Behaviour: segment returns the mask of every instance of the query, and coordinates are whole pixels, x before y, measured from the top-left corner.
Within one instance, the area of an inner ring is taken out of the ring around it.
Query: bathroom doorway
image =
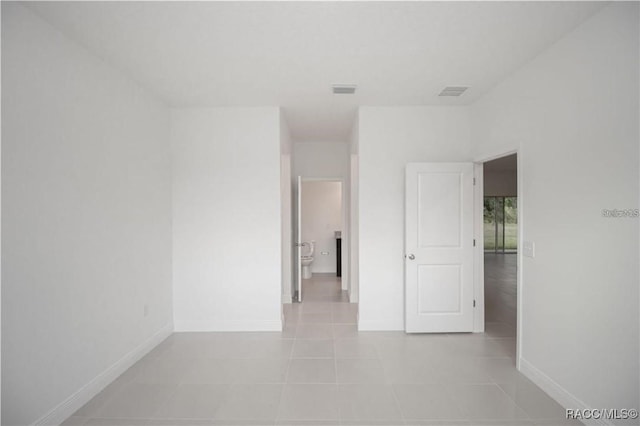
[[[315,343],[324,344],[329,348],[333,347],[332,339],[353,336],[357,331],[358,304],[349,302],[348,282],[349,270],[349,226],[348,189],[341,178],[304,178],[300,177],[294,180],[292,210],[294,247],[293,254],[293,286],[290,301],[283,304],[283,335],[305,339],[321,339]],[[303,256],[311,256],[305,259],[306,274],[302,270]]]
[[[343,184],[342,180],[334,179],[300,178],[298,182],[296,206],[297,214],[295,215],[296,227],[295,237],[297,250],[294,250],[295,280],[295,288],[293,294],[293,302],[309,300],[320,302],[342,301],[346,297],[342,284],[343,257],[343,239],[345,219]]]

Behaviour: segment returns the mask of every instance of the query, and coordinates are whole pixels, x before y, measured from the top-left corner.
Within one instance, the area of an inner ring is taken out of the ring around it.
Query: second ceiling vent
[[[357,86],[355,85],[338,84],[332,86],[332,90],[333,94],[354,94]]]
[[[447,87],[446,87],[440,92],[438,96],[442,96],[455,97],[460,96],[470,87],[462,86],[449,86]]]

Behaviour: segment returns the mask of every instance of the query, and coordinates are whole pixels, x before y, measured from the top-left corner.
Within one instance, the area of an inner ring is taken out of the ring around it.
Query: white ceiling
[[[468,104],[534,57],[598,10],[605,3],[583,2],[35,2],[27,5],[64,33],[87,47],[108,62],[124,71],[171,106],[283,106],[294,141],[344,141],[348,138],[357,106]],[[471,87],[461,98],[440,98],[436,95],[447,85],[467,85]],[[357,95],[332,95],[331,84],[358,84]]]

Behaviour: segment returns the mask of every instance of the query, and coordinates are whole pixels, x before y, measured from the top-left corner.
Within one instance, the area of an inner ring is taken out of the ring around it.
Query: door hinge
[[[474,298],[473,302],[473,306],[475,309],[476,305],[476,301]]]
[[[476,179],[474,176],[473,180],[473,184],[475,187],[476,183]]]
[[[474,248],[476,245],[476,241],[477,240],[473,239],[473,244]]]

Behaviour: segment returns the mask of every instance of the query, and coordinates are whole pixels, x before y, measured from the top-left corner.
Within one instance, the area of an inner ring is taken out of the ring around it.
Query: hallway
[[[485,253],[484,258],[485,296],[485,327],[491,327],[494,331],[500,328],[502,336],[509,337],[513,337],[515,343],[517,320],[517,254],[503,254]]]

